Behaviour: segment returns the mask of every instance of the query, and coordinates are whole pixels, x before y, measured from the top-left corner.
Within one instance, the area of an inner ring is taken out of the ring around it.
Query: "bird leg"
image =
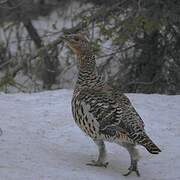
[[[109,162],[105,162],[106,158],[106,151],[104,142],[101,140],[94,140],[95,144],[98,146],[99,154],[97,161],[94,160],[93,159],[91,163],[87,163],[87,165],[93,166],[106,167],[107,167],[108,163]]]
[[[137,176],[141,176],[140,175],[137,164],[138,164],[139,156],[139,154],[137,150],[134,146],[135,145],[127,144],[123,147],[125,147],[127,149],[130,155],[131,160],[131,164],[129,168],[128,169],[129,171],[125,174],[124,175],[124,176],[128,176],[129,175],[134,171],[137,175]]]
[[[137,160],[133,160],[132,162],[131,160],[131,164],[129,168],[128,169],[129,171],[128,172],[123,175],[126,176],[130,175],[133,171],[136,172],[137,176],[141,176],[140,175],[137,165]]]

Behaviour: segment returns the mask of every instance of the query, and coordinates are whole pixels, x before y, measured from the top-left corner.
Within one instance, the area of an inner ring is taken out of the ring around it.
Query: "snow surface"
[[[75,124],[72,117],[70,104],[72,91],[68,90],[59,90],[30,94],[0,94],[0,126],[3,130],[3,134],[0,138],[0,180],[126,180],[180,180],[180,96],[151,95],[137,94],[127,94],[142,117],[146,125],[147,132],[157,145],[161,148],[162,152],[158,155],[151,155],[142,147],[138,146],[141,154],[141,159],[139,163],[139,168],[141,175],[139,179],[134,173],[126,178],[122,174],[127,172],[130,161],[127,151],[120,146],[113,144],[107,143],[109,167],[105,168],[87,166],[86,163],[97,157],[97,149],[92,140],[85,136]]]

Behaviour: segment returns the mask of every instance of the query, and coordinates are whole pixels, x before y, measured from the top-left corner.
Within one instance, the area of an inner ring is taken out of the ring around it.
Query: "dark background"
[[[86,32],[92,42],[92,46],[97,56],[97,61],[99,73],[103,75],[105,80],[113,86],[123,92],[148,93],[175,94],[180,94],[180,0],[93,0],[85,1],[55,0],[0,0],[0,90],[8,93],[17,92],[31,92],[61,88],[72,88],[77,72],[75,65],[74,56],[65,48],[60,36],[64,34],[69,33]]]

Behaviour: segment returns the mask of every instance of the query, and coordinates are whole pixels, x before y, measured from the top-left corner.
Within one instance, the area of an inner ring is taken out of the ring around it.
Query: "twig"
[[[126,86],[133,85],[151,85],[159,81],[161,79],[159,78],[155,79],[153,81],[147,82],[142,82],[138,81],[140,82],[136,82],[134,81],[135,82],[130,82],[126,84]]]
[[[112,56],[118,53],[127,51],[128,50],[135,47],[135,45],[131,45],[133,46],[130,46],[126,48],[121,49],[117,49],[117,50],[109,54],[102,55],[96,58],[98,58],[98,59],[110,56]]]
[[[4,0],[2,4],[1,2],[0,5],[0,8],[4,9],[8,9],[11,10],[15,9],[19,7],[26,2],[24,1],[26,0],[21,0],[21,2],[20,2],[16,5],[12,7],[7,7],[9,6],[4,7],[6,6],[1,6],[2,5],[6,4],[7,2],[8,4],[8,0]]]
[[[0,70],[6,66],[6,65],[11,64],[9,63],[13,60],[11,59],[7,61],[0,65]]]
[[[1,0],[0,3],[0,5],[4,5],[3,4],[7,3],[8,0]]]

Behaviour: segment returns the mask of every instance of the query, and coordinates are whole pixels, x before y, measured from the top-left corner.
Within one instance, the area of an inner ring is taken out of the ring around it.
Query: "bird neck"
[[[89,50],[87,51],[86,52],[79,55],[78,55],[77,59],[78,57],[78,66],[79,72],[82,71],[86,72],[84,71],[93,72],[95,69],[96,71],[96,64],[95,57],[92,51]]]
[[[76,88],[83,87],[92,87],[96,85],[101,82],[101,78],[98,74],[96,66],[95,57],[90,51],[88,54],[82,55],[78,57],[78,68],[79,72],[78,73],[78,78],[76,84]]]

